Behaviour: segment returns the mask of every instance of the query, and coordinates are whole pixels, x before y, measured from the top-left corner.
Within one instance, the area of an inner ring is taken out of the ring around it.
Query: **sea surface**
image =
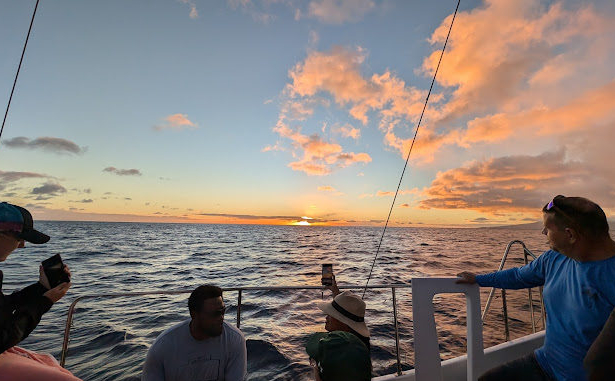
[[[17,249],[0,267],[4,274],[4,292],[8,293],[37,281],[39,262],[59,252],[72,271],[72,287],[64,298],[52,307],[32,334],[20,344],[23,348],[50,353],[59,359],[69,304],[79,296],[151,291],[190,290],[201,284],[214,284],[222,287],[319,286],[321,263],[332,263],[339,285],[364,287],[383,228],[359,227],[271,226],[76,222],[37,222],[37,228],[53,237],[48,244]],[[66,367],[83,380],[139,380],[148,347],[163,330],[189,317],[187,305],[188,293],[170,296],[104,297],[85,299],[77,304],[71,334]],[[370,284],[408,283],[415,276],[453,276],[460,271],[489,272],[497,269],[507,244],[513,240],[521,240],[537,255],[549,248],[540,231],[499,228],[459,229],[422,228],[388,228]],[[324,330],[325,317],[316,304],[332,297],[328,291],[314,290],[286,290],[282,291],[243,291],[240,326],[248,341],[248,380],[311,380],[308,358],[303,347],[309,334]],[[391,289],[367,290],[365,298],[367,305],[366,321],[371,331],[372,357],[375,375],[390,374],[396,371],[395,339]],[[461,294],[435,297],[442,359],[446,359],[465,353],[465,300]],[[397,290],[398,319],[403,369],[411,369],[413,364],[411,289]],[[527,289],[507,293],[511,339],[532,333]],[[498,291],[484,325],[485,347],[504,342],[501,295]],[[236,325],[238,292],[228,291],[223,295],[228,308],[225,320]],[[517,244],[511,251],[506,268],[523,265],[522,249]],[[489,289],[482,289],[481,300],[484,306]]]

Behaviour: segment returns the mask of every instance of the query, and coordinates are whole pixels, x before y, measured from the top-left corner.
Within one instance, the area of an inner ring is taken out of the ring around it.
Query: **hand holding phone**
[[[52,289],[62,283],[67,283],[71,281],[69,275],[65,269],[65,266],[59,254],[57,254],[43,261],[42,262],[42,268],[46,278],[47,278],[49,288]]]
[[[43,295],[48,298],[53,302],[51,303],[55,303],[61,299],[67,292],[71,285],[70,283],[65,282],[45,292]]]

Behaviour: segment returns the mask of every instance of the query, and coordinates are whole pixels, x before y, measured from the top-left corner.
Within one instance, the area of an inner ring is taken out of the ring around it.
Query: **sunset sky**
[[[95,1],[41,0],[0,146],[0,200],[26,206],[37,219],[281,224],[382,225],[386,218],[457,1],[382,0],[173,0]],[[462,0],[449,43],[390,221],[397,226],[473,226],[521,224],[540,220],[540,208],[557,194],[585,196],[599,203],[611,217],[615,208],[615,1]],[[4,112],[36,0],[0,0],[0,103]]]

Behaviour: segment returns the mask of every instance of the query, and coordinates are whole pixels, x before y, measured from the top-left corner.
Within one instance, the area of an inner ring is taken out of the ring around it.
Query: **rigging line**
[[[8,102],[4,117],[0,131],[0,138],[1,138],[7,117],[10,107],[13,95],[22,64],[28,42],[31,32],[34,20],[39,3],[40,0],[37,0],[35,6],[32,16],[29,28],[25,42],[14,81]]]
[[[368,277],[362,296],[363,300],[365,295],[381,246],[392,212],[403,178],[406,169],[408,164],[409,158],[416,140],[416,139],[428,102],[441,63],[457,13],[460,4],[460,0],[458,0],[457,4],[445,42],[443,46],[441,54],[424,104],[410,148],[408,153],[406,159],[400,178],[385,224],[377,249]]]

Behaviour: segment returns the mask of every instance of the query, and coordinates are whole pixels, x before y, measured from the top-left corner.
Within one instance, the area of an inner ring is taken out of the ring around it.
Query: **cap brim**
[[[364,322],[357,322],[350,319],[343,315],[339,312],[329,303],[319,303],[318,308],[328,315],[333,317],[337,320],[347,325],[361,335],[365,337],[370,337],[370,333],[369,330]]]
[[[49,236],[36,230],[27,230],[29,231],[24,231],[18,234],[20,238],[24,239],[24,240],[34,244],[43,244],[49,241],[50,240]]]
[[[312,358],[318,362],[320,359],[318,358],[319,354],[319,343],[322,338],[326,337],[328,333],[326,332],[319,332],[310,336],[306,345],[306,350],[310,358]]]

